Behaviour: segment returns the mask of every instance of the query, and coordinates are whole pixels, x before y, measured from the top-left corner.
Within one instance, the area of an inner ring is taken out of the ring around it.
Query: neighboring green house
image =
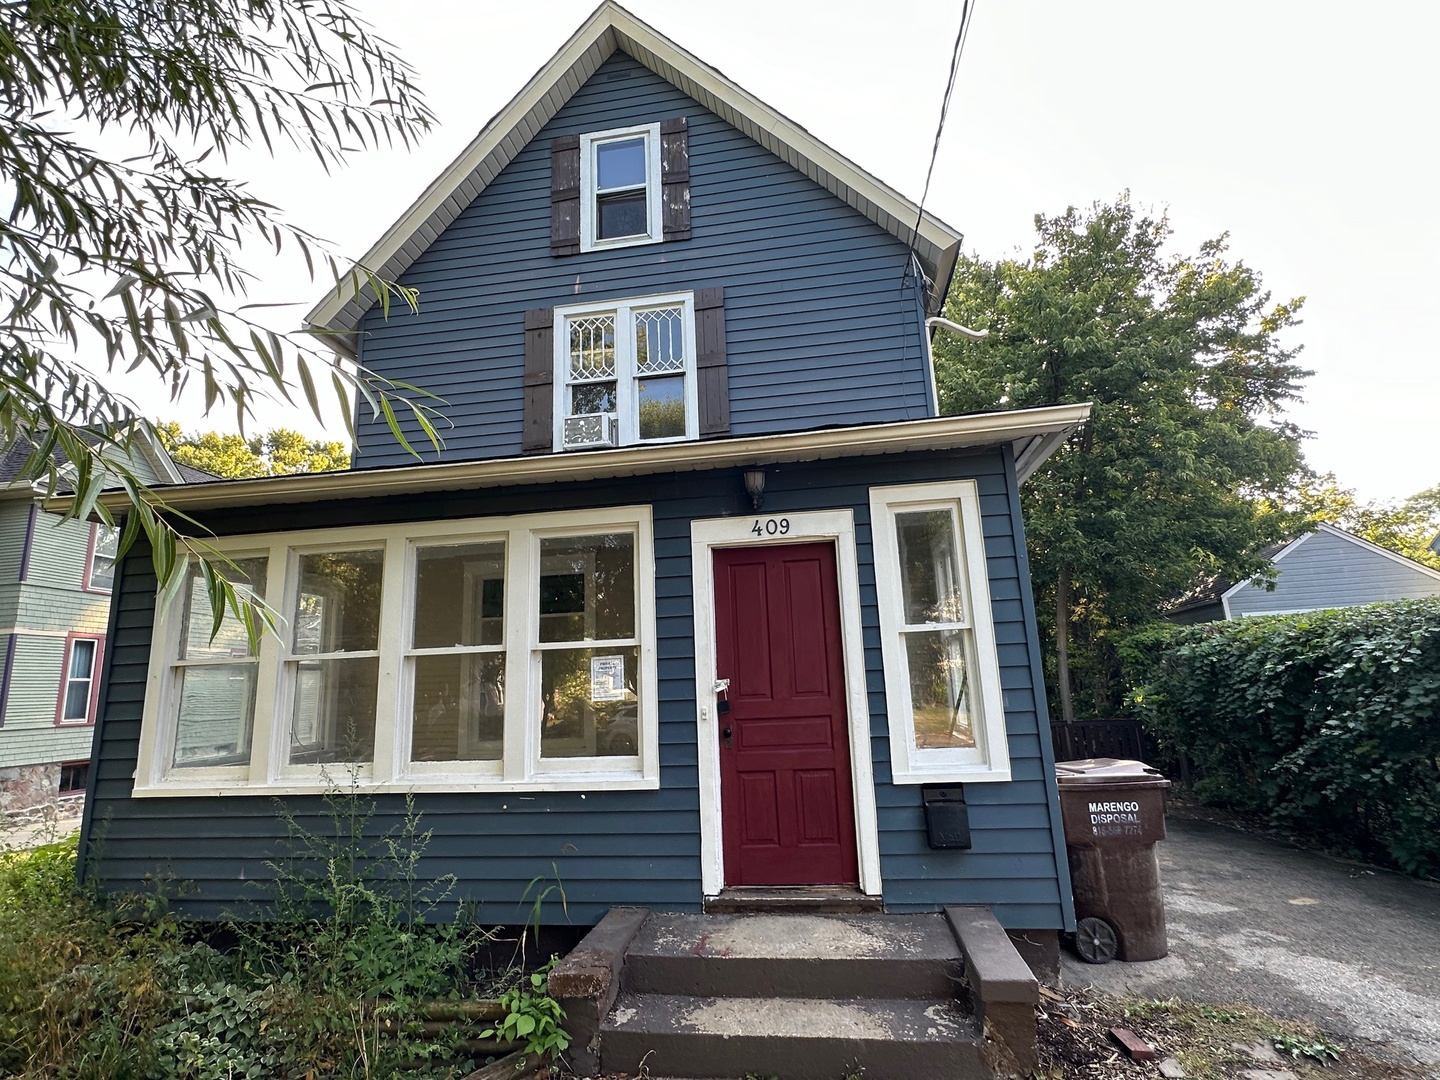
[[[42,508],[40,494],[32,482],[18,478],[30,448],[17,442],[0,455],[0,813],[20,811],[52,803],[61,796],[82,794],[86,782],[110,606],[116,534],[103,525],[67,520]],[[158,445],[142,439],[130,467],[148,482],[162,484],[212,479],[208,474],[174,463]]]

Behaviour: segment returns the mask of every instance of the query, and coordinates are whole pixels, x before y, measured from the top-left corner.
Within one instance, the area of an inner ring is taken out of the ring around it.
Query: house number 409
[[[759,519],[755,520],[750,531],[754,536],[786,536],[790,530],[790,522],[788,518],[769,518],[763,520]]]

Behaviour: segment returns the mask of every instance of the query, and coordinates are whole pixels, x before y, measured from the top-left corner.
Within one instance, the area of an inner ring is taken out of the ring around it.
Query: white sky
[[[1260,271],[1277,299],[1305,294],[1302,363],[1316,372],[1291,418],[1315,435],[1306,447],[1310,461],[1369,498],[1397,499],[1440,481],[1435,446],[1440,387],[1434,331],[1440,276],[1437,122],[1440,72],[1432,51],[1440,33],[1440,5],[1388,2],[1364,6],[1273,0],[1221,0],[1203,5],[1134,0],[978,0],[927,207],[966,234],[966,248],[991,258],[1031,249],[1034,214],[1111,198],[1127,187],[1140,205],[1169,209],[1179,251],[1228,229],[1234,255]],[[921,193],[960,5],[959,0],[721,0],[628,0],[635,14],[911,198]],[[589,15],[592,0],[410,0],[358,0],[359,6],[415,67],[441,125],[412,153],[374,151],[330,179],[299,157],[236,160],[236,169],[295,221],[357,258]],[[291,259],[270,264],[262,247],[247,262],[267,280],[262,298],[299,300],[295,321],[322,292]],[[180,418],[187,428],[224,427],[224,417],[200,418],[198,401]],[[306,416],[275,414],[264,422],[316,429]],[[165,416],[176,415],[139,387],[135,396]]]

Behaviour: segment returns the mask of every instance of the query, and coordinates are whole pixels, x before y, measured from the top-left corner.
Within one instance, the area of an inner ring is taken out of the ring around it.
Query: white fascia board
[[[565,453],[555,452],[488,460],[425,464],[178,485],[154,492],[167,509],[186,511],[287,504],[596,479],[922,451],[940,451],[1031,442],[1038,437],[1058,446],[1052,435],[1068,435],[1087,420],[1091,405],[1079,404],[827,429],[815,431]],[[121,493],[103,495],[100,503],[111,509],[123,509],[129,500]],[[47,509],[64,510],[73,500],[61,495],[46,501]]]
[[[548,123],[575,91],[563,89],[568,77],[577,90],[614,51],[622,50],[660,77],[675,85],[767,149],[815,179],[850,204],[902,241],[913,244],[935,269],[939,303],[958,256],[961,234],[846,158],[610,0],[605,0],[577,31],[364,255],[360,264],[388,279],[397,279],[428,245],[420,234],[426,230],[438,236],[534,136],[513,137],[522,125],[532,134]],[[373,302],[349,277],[334,287],[306,316],[305,324],[337,352],[354,357],[359,319]]]
[[[1017,449],[1015,456],[1015,464],[1018,484],[1022,484],[1048,460],[1070,436],[1072,430],[1056,430],[1030,438],[1022,449]]]
[[[142,427],[136,433],[136,443],[140,446],[141,451],[161,478],[168,484],[178,484],[183,482],[183,478],[170,455],[150,432]]]

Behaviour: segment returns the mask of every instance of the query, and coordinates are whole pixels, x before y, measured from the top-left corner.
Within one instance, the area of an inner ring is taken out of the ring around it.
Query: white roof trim
[[[1087,420],[1091,405],[1081,404],[837,428],[816,431],[570,453],[549,453],[489,460],[425,464],[178,485],[156,493],[169,508],[187,511],[300,503],[533,484],[843,458],[918,451],[937,451],[1010,444],[1019,454],[1037,440],[1053,447]],[[100,499],[107,508],[122,509],[128,503],[124,494],[108,494]],[[61,495],[46,502],[46,507],[63,511],[71,500]]]
[[[147,429],[141,428],[137,430],[136,441],[155,470],[166,484],[182,484],[184,479],[170,455],[153,435]]]
[[[1272,564],[1281,562],[1284,558],[1312,537],[1324,533],[1338,537],[1379,555],[1436,579],[1440,581],[1440,572],[1354,534],[1325,522],[1318,522],[1315,529],[1302,535],[1289,543],[1274,555],[1270,560]],[[1229,599],[1241,590],[1254,584],[1254,577],[1232,585],[1221,597],[1226,619],[1231,618]]]
[[[611,54],[623,51],[900,239],[910,244],[919,208],[909,200],[610,0],[604,0],[585,23],[367,252],[360,262],[389,281],[398,279],[440,233],[471,203]],[[334,287],[305,318],[308,328],[332,331],[325,339],[336,350],[353,356],[359,320],[374,301],[366,290],[356,291],[348,279]],[[936,303],[941,303],[963,239],[958,232],[927,212],[912,245],[937,286]]]

